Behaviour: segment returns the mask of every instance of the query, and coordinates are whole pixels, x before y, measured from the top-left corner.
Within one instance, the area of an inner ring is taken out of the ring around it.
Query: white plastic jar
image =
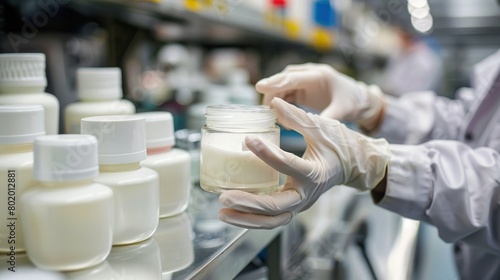
[[[135,113],[135,107],[130,101],[122,99],[123,94],[121,80],[121,72],[120,68],[79,68],[77,71],[77,94],[80,102],[70,104],[66,107],[64,117],[64,123],[65,133],[76,134],[80,134],[80,123],[82,118],[94,116],[119,115],[130,115]]]
[[[250,135],[265,139],[279,146],[279,129],[276,125],[275,111],[266,106],[232,105],[213,105],[206,108],[206,124],[202,130],[201,150],[200,181],[201,187],[207,191],[219,193],[225,190],[234,189],[260,194],[270,193],[278,190],[278,173],[247,149],[244,143],[245,138]]]
[[[33,166],[33,142],[36,137],[44,135],[44,116],[43,107],[38,105],[5,105],[0,107],[0,187],[0,224],[0,252],[4,253],[8,256],[16,260],[16,252],[25,251],[25,245],[20,212],[20,208],[22,204],[20,200],[21,194],[35,183],[32,176]]]
[[[159,176],[157,172],[145,167],[141,167],[140,162],[146,158],[145,120],[141,116],[104,116],[82,118],[81,134],[90,134],[95,136],[99,143],[99,166],[100,174],[94,181],[107,185],[113,190],[115,215],[113,229],[113,245],[124,245],[139,242],[151,237],[157,227],[159,220]]]
[[[40,105],[44,107],[45,123],[45,130],[47,135],[58,134],[59,128],[59,102],[54,95],[44,92],[47,82],[45,71],[45,55],[41,53],[34,53],[16,54],[8,53],[6,54],[0,54],[0,105],[17,104],[25,104]]]
[[[141,162],[142,166],[153,169],[158,172],[160,180],[160,218],[176,215],[182,212],[187,208],[189,200],[191,187],[191,158],[188,152],[180,149],[172,148],[175,144],[173,118],[171,114],[167,112],[148,112],[136,114],[137,116],[144,117],[146,125],[146,134],[147,158]]]
[[[113,191],[106,186],[92,182],[98,173],[97,139],[89,135],[50,135],[36,138],[34,144],[34,167],[33,177],[39,183],[23,194],[21,199],[22,205],[21,212],[28,258],[38,267],[49,270],[59,270],[63,271],[83,269],[94,266],[104,261],[110,252],[112,244],[113,202]]]

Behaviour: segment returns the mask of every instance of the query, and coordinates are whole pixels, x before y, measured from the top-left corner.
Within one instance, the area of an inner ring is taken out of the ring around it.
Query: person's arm
[[[373,136],[386,138],[390,143],[401,144],[418,144],[437,139],[456,140],[459,134],[459,129],[462,124],[471,104],[474,99],[472,90],[468,89],[462,89],[457,95],[457,99],[452,100],[444,97],[439,97],[433,92],[417,92],[397,98],[386,96],[385,101],[384,114],[381,119],[382,123],[378,125],[379,129]]]
[[[391,157],[385,179],[372,191],[372,197],[379,206],[409,218],[420,220],[434,225],[438,229],[440,237],[447,242],[455,242],[460,241],[500,254],[500,155],[495,150],[488,148],[481,148],[473,149],[459,142],[438,140],[419,145],[391,145]]]

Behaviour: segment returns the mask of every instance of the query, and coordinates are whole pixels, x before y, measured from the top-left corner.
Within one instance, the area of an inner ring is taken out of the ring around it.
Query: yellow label
[[[188,10],[193,11],[195,12],[200,10],[202,7],[202,3],[198,0],[184,0],[185,6]]]
[[[312,43],[315,48],[322,50],[327,50],[332,48],[333,47],[334,37],[332,33],[333,31],[321,28],[316,28],[313,32],[312,39]]]
[[[298,21],[289,19],[284,21],[284,28],[285,34],[288,38],[293,39],[298,39],[300,35],[300,24]]]

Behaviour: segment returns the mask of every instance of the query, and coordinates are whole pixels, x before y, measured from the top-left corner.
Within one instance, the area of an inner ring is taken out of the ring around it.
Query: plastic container
[[[160,180],[160,218],[172,216],[181,213],[187,208],[192,184],[191,181],[191,158],[189,153],[183,150],[172,148],[175,144],[173,118],[171,114],[167,112],[150,112],[146,113],[141,113],[136,115],[145,118],[146,126],[146,134],[147,158],[141,162],[142,166],[152,169],[158,172]]]
[[[94,180],[112,188],[114,195],[115,217],[113,225],[113,245],[121,245],[139,242],[151,237],[157,227],[159,218],[159,176],[156,171],[140,166],[140,162],[146,158],[145,118],[134,116],[100,116],[98,117],[90,117],[82,119],[81,130],[83,134],[95,135],[99,142],[99,163],[100,175]]]
[[[271,193],[278,189],[278,172],[271,168],[246,148],[244,141],[247,136],[251,135],[265,139],[279,146],[279,129],[276,125],[275,111],[266,106],[226,105],[214,105],[207,108],[206,123],[202,130],[201,151],[201,165],[200,184],[204,190],[217,193],[230,189],[236,189],[259,194]]]
[[[33,142],[36,137],[44,135],[44,116],[43,107],[38,105],[5,105],[0,107],[0,181],[2,185],[2,189],[0,193],[1,208],[0,213],[0,220],[2,224],[0,227],[0,252],[13,257],[15,259],[16,252],[25,251],[25,244],[22,229],[20,210],[21,205],[20,198],[22,193],[35,183],[32,177],[33,165]]]
[[[35,138],[34,147],[34,179],[38,181],[37,185],[25,192],[22,196],[22,214],[27,253],[31,261],[40,268],[50,270],[75,270],[88,268],[103,262],[110,252],[112,243],[113,201],[113,193],[111,189],[101,184],[93,183],[93,178],[97,177],[98,173],[97,141],[95,137],[87,135],[54,135]]]
[[[45,123],[45,130],[47,135],[58,134],[59,128],[59,102],[55,96],[44,92],[47,82],[45,71],[45,55],[40,53],[24,54],[9,54],[0,54],[0,105],[18,104],[25,104],[40,105],[44,107]]]
[[[77,70],[77,90],[79,102],[68,105],[65,110],[64,120],[65,133],[76,134],[80,134],[80,123],[82,118],[94,116],[119,115],[130,115],[135,113],[135,107],[130,101],[121,99],[123,95],[121,84],[121,72],[119,68],[81,68]]]

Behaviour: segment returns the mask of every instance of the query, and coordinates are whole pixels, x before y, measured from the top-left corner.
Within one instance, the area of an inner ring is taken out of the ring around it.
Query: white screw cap
[[[120,68],[115,67],[113,68],[79,68],[77,71],[77,92],[79,100],[98,100],[121,99],[123,94],[121,80],[121,72]]]
[[[36,138],[34,144],[34,152],[33,175],[34,179],[40,181],[66,181],[88,179],[97,177],[99,172],[98,165],[98,144],[96,138],[90,135],[56,135],[44,136]]]
[[[145,118],[146,130],[146,144],[147,148],[171,147],[175,145],[174,129],[173,120],[172,114],[168,112],[147,112],[135,114],[138,116]]]
[[[46,87],[47,83],[45,68],[45,55],[42,53],[28,53],[20,54],[9,53],[5,54],[0,54],[0,88],[25,87],[31,87],[33,86]]]
[[[119,115],[115,116],[107,116],[89,117],[81,119],[81,133],[94,135],[97,139],[99,143],[99,165],[123,164],[137,162],[144,160],[147,156],[146,151],[145,121],[143,117],[124,115]]]
[[[44,111],[42,106],[38,105],[5,105],[0,107],[0,144],[18,144],[33,143],[34,139],[39,136],[45,135],[44,122]]]

